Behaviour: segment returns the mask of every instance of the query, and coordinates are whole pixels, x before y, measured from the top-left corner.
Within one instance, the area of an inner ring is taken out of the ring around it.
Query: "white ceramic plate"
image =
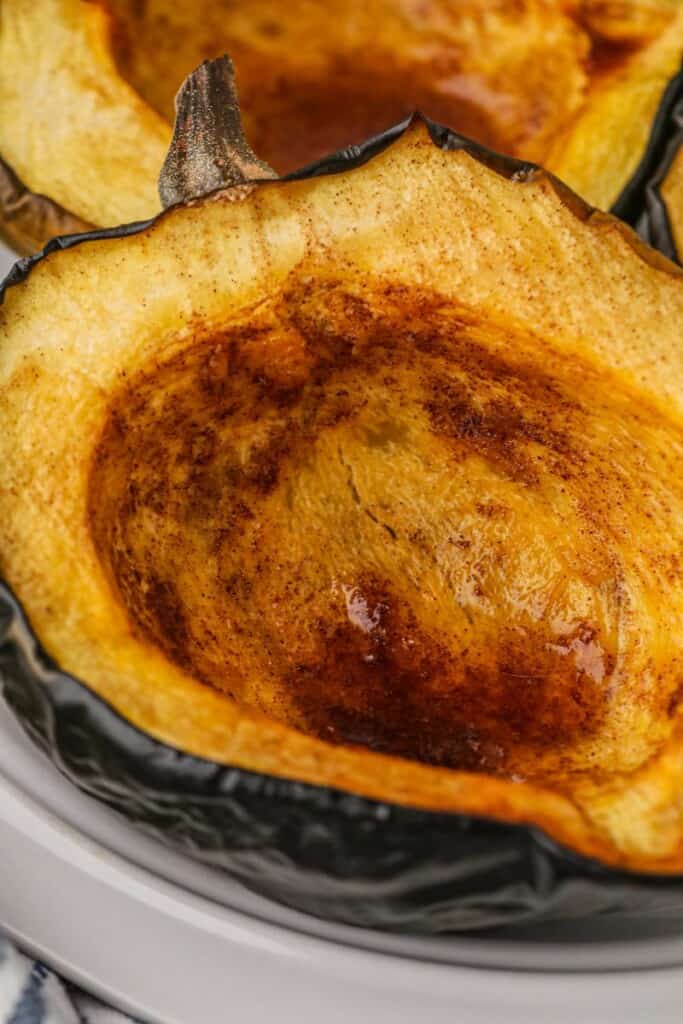
[[[262,1024],[270,1019],[301,1024],[347,1024],[350,1013],[375,1024],[454,1024],[596,1024],[678,1024],[683,996],[683,968],[654,966],[683,962],[683,939],[673,936],[631,939],[628,930],[619,938],[577,942],[565,934],[528,935],[520,938],[455,937],[424,942],[325,924],[285,910],[249,894],[223,876],[163,848],[72,788],[28,742],[5,706],[0,703],[0,925],[68,977],[142,1018],[173,1024]],[[513,971],[456,964],[507,964]],[[642,968],[615,972],[595,970],[608,963],[617,968]]]

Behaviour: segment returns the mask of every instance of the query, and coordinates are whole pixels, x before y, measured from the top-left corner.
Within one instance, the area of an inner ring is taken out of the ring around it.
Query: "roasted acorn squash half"
[[[256,151],[282,174],[343,146],[361,141],[417,110],[502,152],[543,163],[592,203],[607,210],[618,198],[639,167],[666,84],[678,71],[683,51],[683,13],[679,0],[628,0],[615,4],[594,0],[475,0],[454,4],[446,0],[329,0],[325,2],[265,0],[238,3],[230,0],[3,0],[0,9],[0,208],[4,235],[19,251],[32,252],[55,234],[147,218],[157,212],[156,178],[171,137],[174,92],[184,76],[204,58],[230,52],[239,71],[247,136]]]
[[[579,914],[683,904],[683,632],[683,435],[683,274],[616,219],[592,210],[546,171],[501,157],[418,117],[359,148],[285,180],[274,180],[241,139],[227,60],[199,68],[181,93],[176,136],[160,182],[165,201],[186,198],[149,223],[56,241],[9,276],[0,313],[0,570],[4,578],[0,656],[5,694],[32,735],[75,782],[154,832],[285,903],[358,924],[435,931],[483,925],[546,913]],[[217,172],[233,186],[193,199],[215,183]]]

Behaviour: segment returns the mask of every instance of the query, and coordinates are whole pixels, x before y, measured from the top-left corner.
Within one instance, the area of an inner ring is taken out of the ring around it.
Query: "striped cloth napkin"
[[[0,934],[0,1024],[140,1024],[124,1014],[110,1008],[62,979],[42,963],[34,960],[20,952],[10,941]]]

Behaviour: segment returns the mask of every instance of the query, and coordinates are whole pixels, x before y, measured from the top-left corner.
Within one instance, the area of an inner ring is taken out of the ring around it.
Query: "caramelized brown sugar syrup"
[[[482,321],[421,291],[361,286],[299,275],[283,293],[223,330],[202,331],[167,360],[146,366],[114,396],[92,465],[89,490],[89,524],[101,559],[137,634],[194,677],[239,702],[334,744],[360,745],[433,764],[523,778],[591,773],[639,764],[664,736],[678,696],[682,656],[666,620],[666,594],[680,588],[682,535],[672,524],[671,509],[683,503],[681,435],[660,411],[647,407],[604,371],[508,325]]]

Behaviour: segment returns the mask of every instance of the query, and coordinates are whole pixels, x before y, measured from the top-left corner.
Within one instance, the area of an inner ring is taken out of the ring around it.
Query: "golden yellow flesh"
[[[43,260],[0,310],[0,571],[15,589],[48,652],[144,730],[191,753],[232,764],[419,806],[534,822],[576,849],[636,868],[682,870],[683,738],[679,722],[683,548],[682,277],[606,216],[591,214],[542,176],[509,182],[464,153],[441,152],[417,126],[373,161],[345,175],[245,189],[171,212],[134,237],[92,242]]]
[[[45,195],[87,222],[98,225],[115,225],[149,217],[158,212],[157,178],[170,142],[172,128],[150,108],[117,71],[111,50],[109,20],[100,5],[82,0],[4,0],[0,6],[0,155],[31,191]]]
[[[683,14],[679,0],[561,3],[550,0],[476,0],[466,4],[381,0],[336,0],[324,4],[303,0],[283,5],[279,0],[198,0],[194,2],[119,0],[3,0],[0,10],[0,155],[32,193],[41,193],[82,221],[101,226],[152,217],[160,208],[155,183],[170,141],[173,97],[183,78],[203,58],[228,51],[235,59],[247,133],[254,150],[281,172],[293,169],[330,150],[362,140],[418,107],[431,117],[500,150],[544,163],[594,204],[609,208],[638,164],[666,81],[676,72],[683,50]],[[31,219],[29,196],[23,218],[5,221],[15,245],[29,249],[65,216],[47,217],[38,205]]]
[[[680,0],[581,0],[574,8],[584,24],[598,39],[620,44],[637,43],[653,39],[665,29],[680,6]]]
[[[89,483],[89,508],[97,551],[139,632],[188,673],[271,716],[331,742],[358,744],[436,764],[520,777],[538,776],[571,792],[585,771],[591,779],[639,765],[665,737],[678,701],[681,654],[663,626],[664,607],[647,606],[652,589],[669,594],[680,585],[681,535],[670,531],[670,505],[683,506],[683,437],[655,410],[577,356],[561,356],[531,333],[484,320],[421,289],[381,289],[323,277],[315,265],[293,272],[283,293],[217,334],[130,378],[112,405]]]
[[[594,84],[591,100],[571,123],[559,134],[545,155],[544,164],[590,203],[602,209],[609,209],[636,170],[645,150],[660,101],[669,82],[680,71],[683,54],[683,11],[680,11],[659,36],[641,50],[634,53],[602,80],[598,79]]]

